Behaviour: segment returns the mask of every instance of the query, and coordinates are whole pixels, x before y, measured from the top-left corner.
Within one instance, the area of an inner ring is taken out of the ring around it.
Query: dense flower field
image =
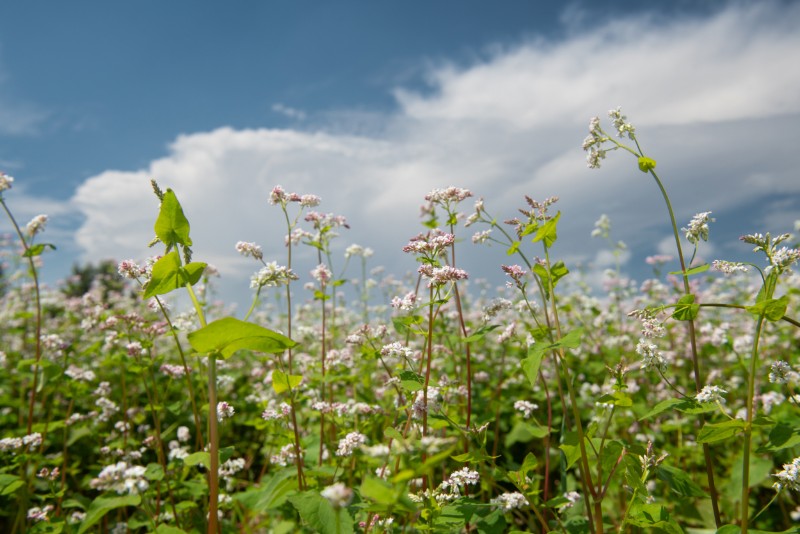
[[[741,238],[754,251],[752,263],[693,264],[696,252],[709,238],[710,213],[699,213],[680,230],[654,161],[642,152],[633,127],[618,109],[610,111],[611,135],[593,118],[585,145],[590,167],[598,167],[612,150],[629,153],[662,193],[676,241],[675,255],[648,258],[654,277],[637,284],[616,268],[604,273],[604,293],[594,295],[556,254],[558,234],[557,198],[521,200],[521,210],[503,206],[497,215],[469,190],[450,187],[428,193],[422,231],[403,247],[414,275],[401,280],[373,269],[371,249],[352,244],[334,263],[332,242],[348,223],[344,217],[316,211],[321,199],[276,188],[264,198],[286,216],[286,256],[266,259],[257,243],[239,242],[230,251],[253,258],[253,305],[240,320],[206,297],[215,274],[191,248],[190,225],[175,192],[153,183],[157,255],[142,262],[125,260],[111,273],[100,267],[50,290],[40,286],[37,272],[51,245],[43,242],[45,215],[20,228],[13,217],[12,177],[0,173],[0,201],[17,233],[5,243],[0,308],[0,532],[210,532],[533,532],[798,532],[800,517],[800,412],[797,307],[800,278],[790,270],[800,257],[795,236],[754,233]],[[489,241],[508,250],[504,288],[473,281],[455,252]],[[312,247],[319,261],[311,273],[294,272],[291,256],[298,247]],[[592,231],[619,257],[624,246],[612,239],[610,218],[603,216]],[[178,312],[166,303],[178,291],[188,294],[192,308]],[[333,263],[350,267],[334,273]]]

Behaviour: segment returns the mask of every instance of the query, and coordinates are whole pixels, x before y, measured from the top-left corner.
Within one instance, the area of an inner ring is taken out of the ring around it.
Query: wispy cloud
[[[301,120],[301,121],[306,118],[306,114],[304,111],[291,107],[285,105],[281,103],[274,103],[271,109],[275,112],[285,116],[292,119]]]
[[[571,32],[559,41],[532,40],[498,48],[482,61],[469,65],[439,64],[429,71],[430,88],[425,93],[396,88],[399,111],[385,116],[379,133],[351,133],[334,122],[314,132],[285,129],[237,130],[226,128],[180,136],[170,145],[168,154],[139,171],[108,171],[88,179],[75,193],[72,202],[87,218],[75,237],[88,258],[142,256],[151,237],[156,204],[147,182],[151,176],[176,190],[192,222],[197,254],[229,274],[244,273],[253,266],[234,255],[233,246],[237,240],[259,241],[274,258],[283,257],[281,217],[266,201],[270,188],[279,183],[289,190],[322,195],[322,209],[347,215],[352,226],[342,243],[358,242],[375,248],[377,262],[415,267],[398,249],[421,228],[415,221],[418,206],[427,191],[452,184],[473,189],[499,219],[513,215],[524,193],[536,198],[559,195],[563,212],[558,253],[583,262],[603,257],[589,237],[594,220],[603,212],[611,214],[615,235],[646,255],[659,252],[659,243],[669,232],[659,194],[626,154],[614,154],[603,170],[588,171],[580,147],[590,117],[620,103],[637,126],[645,149],[651,151],[674,198],[680,222],[700,211],[713,211],[722,225],[725,214],[746,210],[750,231],[775,216],[756,201],[769,195],[800,198],[793,143],[800,106],[800,72],[794,64],[800,48],[800,4],[763,2],[750,5],[734,3],[710,17],[661,20],[655,15],[630,17]],[[299,112],[277,103],[277,112]],[[782,204],[788,219],[793,205]],[[505,256],[496,249],[495,265]]]

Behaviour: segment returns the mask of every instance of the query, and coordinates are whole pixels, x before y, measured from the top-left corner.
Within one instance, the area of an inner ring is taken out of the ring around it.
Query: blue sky
[[[48,280],[66,274],[74,261],[147,257],[156,207],[146,181],[152,176],[177,192],[193,224],[196,258],[216,264],[223,273],[223,286],[240,296],[255,265],[234,254],[236,240],[259,241],[269,258],[282,259],[280,215],[265,202],[272,185],[324,197],[320,209],[347,215],[353,229],[339,241],[342,248],[354,241],[376,249],[375,264],[415,267],[398,249],[420,229],[416,217],[425,192],[450,185],[472,188],[498,218],[512,217],[524,194],[539,198],[559,194],[564,215],[560,254],[570,262],[608,265],[600,244],[588,238],[593,223],[603,212],[611,216],[615,236],[630,246],[627,270],[642,275],[644,256],[668,251],[669,232],[657,191],[624,157],[613,157],[602,170],[588,171],[580,148],[589,118],[620,104],[636,125],[644,147],[657,161],[677,206],[679,225],[699,211],[713,211],[712,243],[701,251],[708,259],[747,255],[737,236],[752,231],[788,231],[800,216],[800,184],[796,170],[796,125],[800,108],[800,5],[796,2],[573,2],[492,2],[444,0],[435,2],[99,2],[7,2],[0,5],[0,168],[17,179],[7,201],[23,220],[44,211],[52,218],[45,237],[60,247],[46,259]],[[507,259],[497,247],[465,253],[482,276]]]

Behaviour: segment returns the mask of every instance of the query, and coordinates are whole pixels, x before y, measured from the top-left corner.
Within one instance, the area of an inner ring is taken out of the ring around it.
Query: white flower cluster
[[[90,485],[92,488],[104,491],[114,491],[119,494],[137,494],[146,491],[150,484],[144,476],[146,470],[144,466],[128,465],[124,460],[117,463],[104,467],[98,477],[91,480]]]
[[[6,438],[0,439],[0,452],[10,451],[12,452],[16,452],[22,449],[26,449],[29,451],[34,451],[42,444],[42,437],[40,433],[36,432],[19,438]]]
[[[709,232],[708,222],[713,222],[716,220],[708,216],[713,212],[701,212],[694,216],[689,223],[688,228],[681,228],[681,231],[685,233],[686,239],[692,244],[697,245],[700,240],[706,241],[708,240]]]
[[[793,459],[791,463],[783,465],[783,470],[774,475],[778,480],[773,486],[777,492],[787,487],[789,490],[800,491],[800,457],[798,457]]]
[[[490,503],[501,509],[504,512],[509,512],[515,509],[520,509],[529,505],[528,501],[520,492],[513,492],[511,493],[504,493],[499,495],[491,500]]]
[[[355,432],[351,432],[339,441],[338,447],[336,452],[336,456],[341,456],[346,457],[351,456],[354,450],[361,445],[366,443],[367,437],[361,433]]]
[[[341,483],[335,483],[334,485],[328,486],[321,491],[320,495],[329,501],[333,507],[338,509],[346,507],[352,500],[353,496],[353,490]]]
[[[267,264],[251,277],[251,282],[250,287],[253,289],[258,289],[262,287],[276,287],[282,285],[288,285],[290,282],[299,278],[292,270],[284,266],[279,265],[274,261]]]
[[[703,403],[725,403],[725,398],[722,396],[728,392],[718,386],[713,386],[706,385],[702,389],[695,397],[698,402]]]

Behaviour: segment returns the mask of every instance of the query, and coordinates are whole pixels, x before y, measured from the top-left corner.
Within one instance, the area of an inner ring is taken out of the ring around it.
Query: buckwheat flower
[[[23,447],[27,447],[28,451],[35,451],[42,443],[42,437],[40,433],[34,431],[34,433],[27,435],[22,438],[22,443]]]
[[[141,276],[145,274],[145,269],[141,268],[134,260],[130,259],[121,261],[118,265],[118,273],[125,278],[133,279],[137,279]]]
[[[177,437],[180,442],[187,442],[191,437],[189,428],[185,426],[180,426],[177,430]]]
[[[769,382],[781,384],[797,381],[800,376],[797,372],[793,370],[787,362],[780,360],[771,364],[771,370],[769,374]]]
[[[695,245],[701,240],[706,241],[708,240],[709,231],[708,222],[713,222],[716,220],[708,216],[713,212],[701,212],[694,216],[689,223],[688,228],[681,228],[681,231],[685,233],[686,240]]]
[[[443,189],[435,189],[426,195],[425,196],[425,200],[434,203],[444,204],[460,202],[473,195],[468,189],[463,189],[452,186]]]
[[[468,468],[466,467],[452,473],[448,479],[451,484],[461,488],[467,485],[474,485],[480,483],[480,477],[479,473]]]
[[[126,346],[127,355],[133,357],[146,355],[146,350],[142,346],[140,342],[136,341],[131,341]]]
[[[168,364],[162,364],[159,369],[161,373],[172,378],[180,378],[184,376],[186,371],[184,367],[180,365]],[[188,369],[191,371],[191,368]]]
[[[33,507],[27,510],[27,519],[35,522],[48,521],[48,513],[53,510],[54,507],[51,505],[47,505],[43,508],[37,507]]]
[[[326,265],[321,263],[316,268],[311,271],[311,276],[316,280],[323,286],[327,285],[332,279],[332,274]]]
[[[402,310],[403,311],[408,311],[413,309],[417,298],[416,294],[413,292],[408,292],[405,296],[401,298],[396,296],[392,298],[391,305],[393,308]]]
[[[706,385],[702,389],[695,397],[698,402],[703,403],[719,403],[724,404],[726,401],[723,395],[727,393],[727,391],[717,386],[713,386]]]
[[[501,267],[504,272],[509,276],[516,282],[520,282],[522,278],[527,272],[523,268],[518,265],[513,265],[509,266],[503,265]]]
[[[299,278],[292,270],[284,266],[279,265],[274,261],[267,264],[251,277],[251,281],[250,288],[255,289],[263,287],[275,287],[283,285],[288,285],[290,282]]]
[[[570,508],[581,499],[580,493],[573,491],[569,492],[565,492],[563,496],[567,499],[568,503],[563,506],[563,508]]]
[[[634,139],[635,128],[631,123],[626,122],[627,118],[621,111],[621,107],[609,110],[608,114],[611,119],[613,125],[617,131],[617,135],[621,138],[627,135],[630,139]]]
[[[468,275],[466,271],[447,265],[440,267],[434,267],[428,263],[418,268],[418,272],[430,280],[427,285],[428,288],[435,287],[440,287],[448,283],[457,281],[467,279]]]
[[[300,196],[299,204],[303,207],[314,207],[318,206],[321,202],[321,198],[319,196],[311,194],[305,194]]]
[[[4,173],[4,172],[0,171],[0,193],[4,192],[3,191],[11,189],[14,179],[13,177]]]
[[[328,486],[321,491],[320,495],[329,501],[332,506],[336,509],[340,509],[349,505],[353,497],[353,490],[341,483],[335,483],[335,484]]]
[[[594,228],[591,233],[591,237],[597,237],[608,238],[610,235],[611,225],[609,217],[605,214],[602,214],[598,220],[594,224]]]
[[[85,370],[73,364],[72,363],[64,373],[66,375],[75,380],[81,381],[85,381],[89,382],[95,380],[95,373],[90,370]]]
[[[231,458],[219,466],[219,475],[223,477],[230,477],[245,468],[245,460],[242,458],[236,458],[238,459]]]
[[[665,255],[654,255],[646,257],[645,262],[649,265],[662,265],[673,260],[673,257],[669,255]]]
[[[427,391],[427,407],[425,403],[425,396],[423,390],[418,391],[414,402],[411,409],[413,419],[422,419],[425,412],[435,412],[441,409],[442,402],[442,398],[438,388],[428,386]]]
[[[489,503],[499,508],[504,512],[509,512],[517,509],[521,509],[528,506],[529,504],[528,500],[519,492],[514,492],[510,493],[503,493],[492,499]]]
[[[503,310],[511,309],[512,305],[512,302],[503,298],[494,298],[489,305],[483,307],[482,312],[482,319],[484,322],[488,322]]]
[[[260,246],[254,243],[250,242],[240,241],[236,243],[235,248],[239,253],[246,257],[252,257],[257,260],[263,260],[263,255],[262,250]]]
[[[772,486],[778,491],[780,491],[784,488],[796,491],[800,491],[800,457],[798,457],[793,459],[791,463],[783,465],[783,470],[773,475],[775,477],[779,480]]]
[[[471,239],[473,244],[481,244],[486,242],[490,238],[491,229],[486,230],[477,232],[473,235]]]
[[[636,351],[642,358],[642,368],[646,370],[651,367],[663,372],[667,369],[667,363],[660,351],[658,351],[656,345],[649,342],[644,338],[641,338],[637,344]]]
[[[336,452],[336,456],[341,456],[346,457],[351,456],[354,450],[361,445],[366,443],[367,437],[361,433],[355,432],[351,432],[339,441],[338,447]]]
[[[271,192],[269,199],[269,203],[273,205],[278,204],[285,205],[289,201],[289,197],[280,185],[276,185]]]
[[[534,410],[539,406],[526,400],[517,400],[514,404],[514,409],[522,412],[524,418],[527,419],[531,417]]]
[[[737,272],[748,272],[748,267],[742,263],[738,262],[734,262],[722,260],[714,260],[712,263],[712,268],[716,270],[725,274],[733,274]]]
[[[787,399],[784,395],[778,392],[773,391],[769,391],[761,394],[758,398],[761,403],[763,412],[766,414],[769,414],[774,406],[780,405]]]
[[[137,494],[146,491],[150,484],[144,476],[146,469],[142,466],[129,466],[124,460],[120,462],[104,467],[96,478],[90,481],[90,487],[103,491],[114,491],[118,494]]]
[[[34,217],[31,221],[27,223],[26,228],[26,233],[30,236],[34,236],[44,230],[49,217],[45,214],[41,214]]]
[[[224,420],[233,416],[235,412],[235,408],[228,403],[224,401],[217,403],[217,417],[220,422]]]
[[[784,246],[779,249],[773,250],[772,254],[769,257],[770,265],[765,270],[766,273],[773,269],[777,269],[777,273],[781,273],[786,271],[800,259],[800,249],[789,248]]]

